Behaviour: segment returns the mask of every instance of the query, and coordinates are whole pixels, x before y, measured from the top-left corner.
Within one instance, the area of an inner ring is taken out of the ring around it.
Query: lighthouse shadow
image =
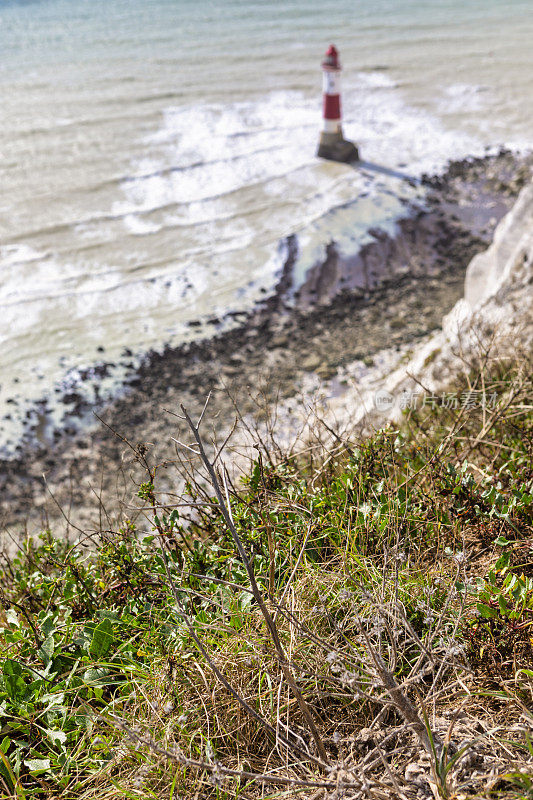
[[[362,160],[351,163],[352,168],[362,172],[368,172],[383,175],[407,182],[412,186],[417,186],[421,184],[421,179],[408,174],[385,166]]]

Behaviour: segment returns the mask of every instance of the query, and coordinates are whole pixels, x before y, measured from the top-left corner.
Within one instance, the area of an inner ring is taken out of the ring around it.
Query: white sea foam
[[[465,83],[455,83],[446,87],[443,98],[440,102],[440,108],[442,113],[465,114],[482,111],[485,101],[489,99],[487,87]]]
[[[382,92],[376,91],[375,73],[359,73],[355,79],[347,83],[344,95],[345,128],[347,136],[354,138],[360,145],[366,159],[387,167],[400,168],[414,176],[441,171],[449,160],[483,152],[483,143],[481,139],[468,134],[446,129],[437,117],[406,102],[401,88],[394,90],[387,76],[377,73],[379,79],[385,79],[381,86]]]
[[[139,215],[131,214],[127,214],[124,218],[124,223],[129,230],[136,235],[141,235],[157,233],[161,228],[161,226],[143,220]]]
[[[152,232],[156,224],[143,222],[140,215],[174,206],[180,211],[168,213],[161,221],[163,225],[189,225],[227,219],[226,232],[235,221],[235,207],[244,206],[238,193],[243,191],[258,204],[265,195],[272,199],[291,192],[296,185],[301,190],[306,187],[323,196],[321,214],[350,198],[345,185],[339,195],[330,175],[314,159],[320,116],[318,101],[297,92],[279,92],[257,102],[167,109],[162,128],[147,139],[147,145],[162,147],[159,161],[147,158],[134,167],[135,178],[122,184],[126,199],[113,204],[113,213],[126,215],[125,224],[137,233]],[[468,136],[445,131],[434,118],[407,105],[387,74],[366,72],[346,85],[344,93],[345,131],[360,144],[365,157],[386,167],[397,168],[401,165],[415,176],[440,168],[452,157],[458,157],[482,149],[481,143]],[[317,212],[312,202],[306,206],[306,196],[295,195],[302,205],[294,213],[293,228],[300,230],[306,219],[313,220]],[[363,183],[350,173],[352,199],[358,197]]]
[[[15,245],[7,245],[0,248],[0,270],[4,271],[7,267],[11,267],[25,262],[34,261],[42,258],[42,254],[38,252],[31,247],[25,244],[19,244]],[[6,276],[2,271],[2,280]]]
[[[90,359],[98,342],[107,341],[109,355],[125,343],[139,349],[183,336],[185,321],[206,313],[224,314],[228,307],[253,303],[261,289],[272,288],[287,255],[278,242],[292,232],[299,235],[299,256],[295,273],[297,281],[323,255],[325,244],[333,237],[343,251],[354,251],[369,240],[368,228],[379,227],[391,233],[406,199],[417,197],[418,188],[394,175],[394,169],[414,177],[443,165],[448,158],[473,152],[479,143],[444,130],[437,120],[407,104],[395,82],[382,73],[363,72],[344,83],[345,133],[357,141],[366,159],[385,170],[380,173],[364,166],[354,169],[316,161],[314,153],[320,124],[320,98],[310,98],[301,92],[273,92],[255,101],[167,108],[160,129],[145,138],[145,155],[131,164],[130,177],[120,184],[121,196],[115,196],[108,211],[103,207],[86,221],[64,229],[65,252],[73,251],[70,259],[25,245],[10,245],[0,250],[1,298],[4,310],[3,342],[8,343],[16,332],[22,353],[41,326],[49,329],[41,350],[33,351],[52,378],[62,371],[54,363],[71,339],[74,358]],[[85,243],[107,246],[108,260],[102,264],[100,249],[84,251]],[[26,400],[40,396],[42,383],[25,387]],[[116,247],[122,236],[124,247]]]
[[[112,209],[117,213],[146,211],[172,204],[186,204],[212,200],[287,173],[313,162],[318,117],[316,103],[311,103],[298,93],[275,93],[260,102],[167,109],[161,130],[147,139],[147,145],[165,145],[162,162],[144,161],[134,167],[137,177],[122,184],[128,202],[117,202]]]

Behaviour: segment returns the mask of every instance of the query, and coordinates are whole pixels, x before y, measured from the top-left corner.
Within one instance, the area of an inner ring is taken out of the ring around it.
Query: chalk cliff
[[[466,271],[464,296],[443,320],[442,328],[408,354],[404,352],[400,358],[384,353],[377,360],[377,369],[354,385],[349,395],[331,401],[331,410],[347,424],[350,416],[352,424],[368,414],[375,425],[388,418],[394,419],[399,416],[408,396],[421,392],[421,386],[433,393],[446,390],[455,377],[467,370],[488,352],[493,357],[518,355],[527,360],[533,356],[533,182],[529,182],[522,190],[514,206],[498,225],[491,245],[486,251],[474,257]],[[379,391],[387,393],[385,400],[376,407],[376,395]]]
[[[278,414],[278,443],[287,445],[298,436],[313,438],[312,430],[316,430],[316,412],[331,425],[347,434],[357,429],[369,431],[401,416],[402,409],[410,405],[420,405],[424,392],[437,396],[448,391],[455,378],[473,368],[489,354],[489,358],[520,356],[525,362],[533,358],[533,182],[529,182],[522,190],[515,204],[496,229],[492,244],[486,251],[474,257],[467,269],[464,296],[443,319],[441,328],[414,347],[407,345],[399,350],[383,350],[374,357],[374,367],[368,368],[359,360],[347,365],[334,383],[318,384],[310,382],[304,389],[303,403],[285,403]],[[339,383],[345,387],[339,391]]]
[[[531,285],[527,278],[531,276],[531,256],[533,248],[533,181],[522,190],[513,208],[504,218],[496,229],[492,245],[485,252],[474,257],[467,270],[465,282],[465,300],[472,309],[478,308],[491,298],[496,298],[501,289],[522,286],[531,301]]]

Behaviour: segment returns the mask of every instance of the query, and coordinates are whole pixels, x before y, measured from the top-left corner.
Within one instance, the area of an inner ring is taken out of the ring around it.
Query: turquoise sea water
[[[314,0],[251,3],[237,0],[0,0],[0,413],[8,397],[17,397],[20,409],[66,378],[75,386],[78,368],[103,358],[96,348],[105,346],[105,358],[116,358],[125,346],[139,352],[193,335],[186,322],[254,304],[273,285],[283,260],[282,237],[297,232],[300,241],[299,276],[319,257],[332,236],[346,249],[355,250],[367,240],[369,226],[391,230],[406,201],[419,191],[391,177],[316,161],[314,153],[321,122],[321,57],[332,41],[342,53],[345,134],[359,143],[364,159],[414,175],[442,169],[448,159],[503,145],[529,149],[532,140],[533,76],[531,65],[533,6],[523,0],[449,0],[441,2]],[[0,446],[16,436],[16,430],[4,420]]]

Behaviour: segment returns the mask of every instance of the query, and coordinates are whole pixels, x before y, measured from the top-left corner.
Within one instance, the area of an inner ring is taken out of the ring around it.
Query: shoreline
[[[293,294],[292,281],[297,254],[297,237],[286,239],[287,258],[274,292],[250,312],[229,312],[227,316],[245,319],[234,327],[214,335],[145,356],[138,368],[132,370],[118,396],[98,409],[106,424],[136,442],[150,442],[156,462],[172,457],[171,436],[175,435],[174,421],[162,409],[176,409],[181,401],[195,414],[210,390],[214,393],[209,415],[216,418],[219,433],[232,424],[235,397],[241,413],[261,413],[253,392],[283,398],[298,395],[303,377],[313,372],[320,381],[334,377],[344,364],[360,357],[370,369],[373,354],[384,348],[399,348],[439,327],[442,317],[462,295],[465,269],[472,257],[490,243],[495,225],[511,206],[532,159],[503,151],[495,156],[452,162],[444,175],[423,180],[429,191],[425,204],[400,221],[394,237],[375,230],[374,241],[348,258],[337,252],[333,242],[328,246],[326,258],[309,270],[302,286]],[[123,457],[124,445],[102,426],[73,433],[66,422],[63,431],[53,434],[50,442],[39,445],[26,444],[16,459],[0,461],[1,517],[6,525],[29,519],[32,524],[44,523],[48,513],[43,473],[59,506],[72,506],[81,525],[95,525],[94,510],[87,506],[91,486],[99,486],[99,471],[129,469]],[[129,500],[133,487],[124,473],[117,503],[115,487],[102,487],[102,503],[114,514]],[[73,421],[91,412],[83,398],[71,397],[69,410]]]

